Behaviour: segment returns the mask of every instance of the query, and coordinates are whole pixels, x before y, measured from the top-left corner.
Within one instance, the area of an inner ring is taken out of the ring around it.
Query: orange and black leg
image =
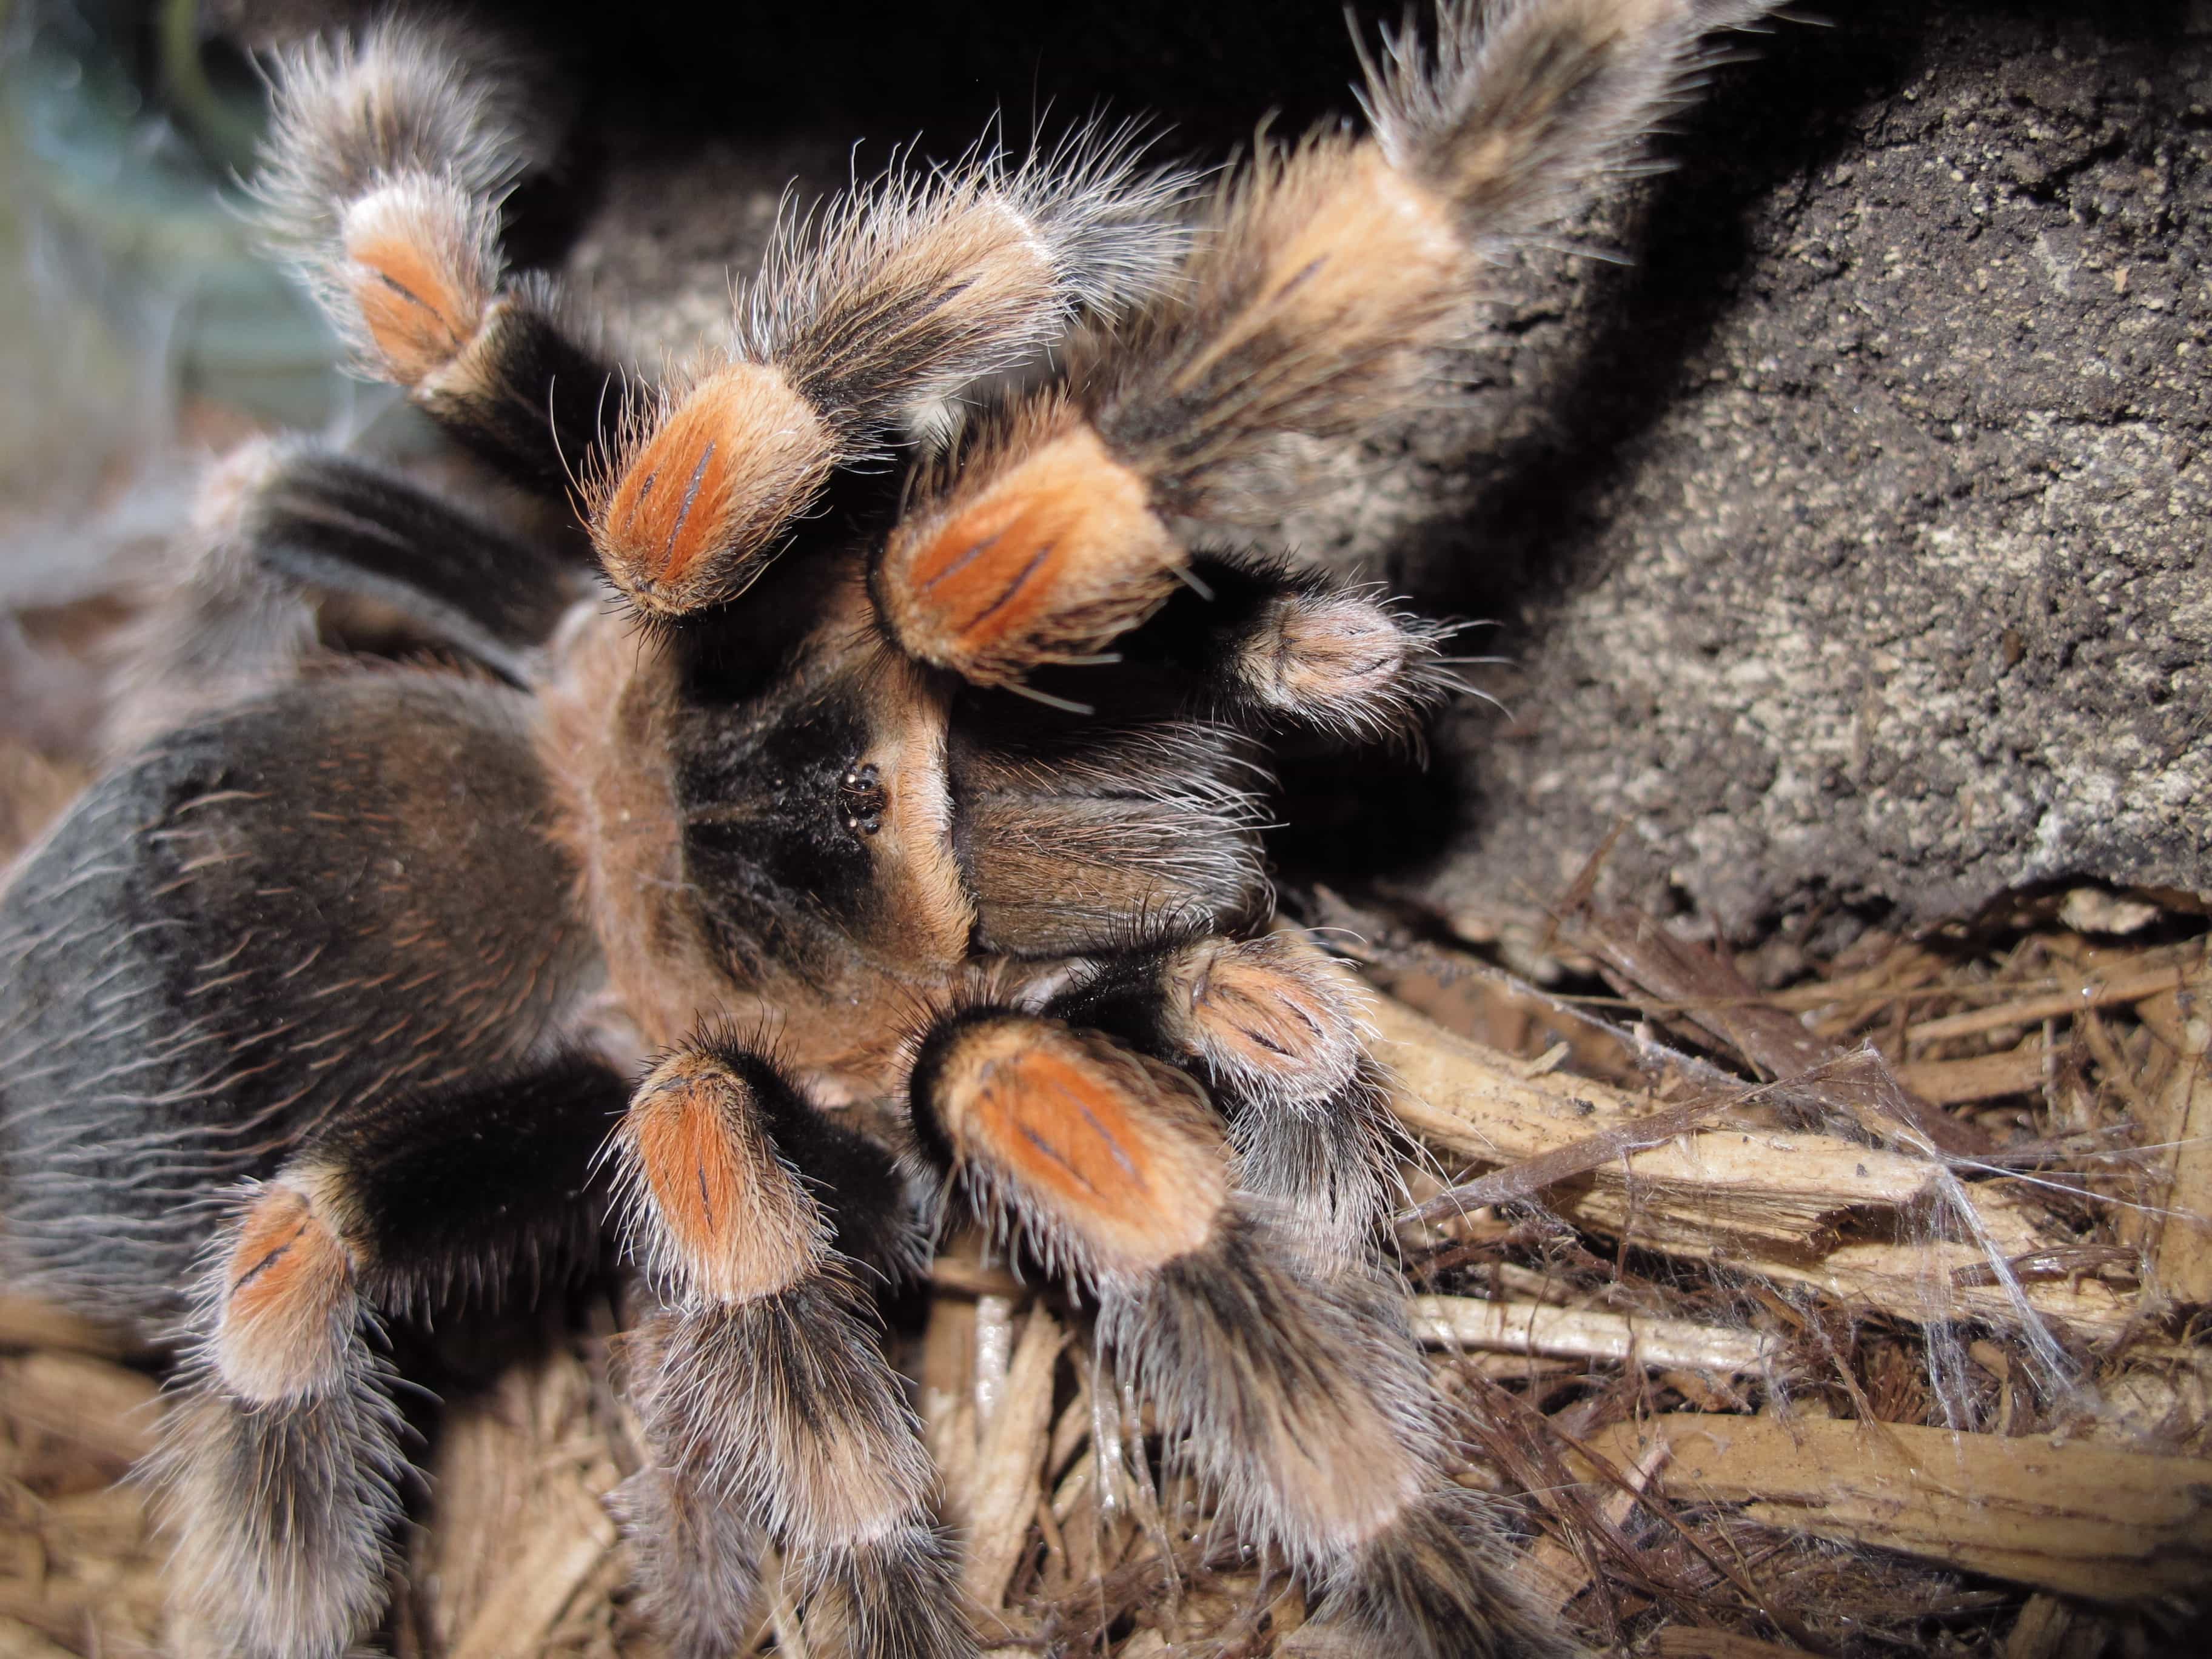
[[[255,440],[233,453],[209,477],[180,544],[185,562],[176,581],[133,629],[132,647],[119,669],[106,726],[110,751],[126,750],[201,712],[222,708],[293,680],[325,645],[368,644],[394,654],[421,651],[465,658],[519,688],[538,678],[542,649],[570,606],[594,590],[580,537],[568,548],[519,537],[385,469],[298,440]]]
[[[1163,1430],[1212,1486],[1238,1534],[1279,1548],[1320,1599],[1311,1639],[1376,1659],[1562,1659],[1575,1645],[1531,1613],[1498,1568],[1497,1529],[1439,1468],[1437,1410],[1396,1302],[1401,1287],[1381,1272],[1353,1267],[1324,1276],[1306,1270],[1293,1216],[1239,1188],[1237,1159],[1205,1090],[1190,1074],[1096,1030],[1008,1010],[972,1009],[943,1019],[921,1043],[909,1090],[921,1142],[975,1206],[1097,1299],[1100,1338],[1158,1413]]]
[[[1294,147],[1266,147],[1201,204],[1181,282],[1124,326],[1089,331],[1072,340],[1059,383],[1016,398],[975,428],[956,461],[924,479],[876,561],[872,587],[887,630],[908,654],[982,685],[1018,686],[1037,668],[1092,659],[1165,603],[1194,565],[1188,526],[1209,523],[1273,532],[1299,497],[1298,443],[1357,441],[1419,408],[1438,349],[1466,337],[1496,254],[1559,218],[1677,103],[1705,58],[1701,38],[1767,10],[1761,0],[1451,0],[1440,7],[1434,51],[1401,36],[1365,89],[1370,134],[1319,133]],[[1313,664],[1357,685],[1379,660],[1377,618],[1305,615],[1280,619]],[[1300,672],[1257,690],[1311,702]]]
[[[269,1178],[247,1184],[210,1252],[190,1328],[195,1345],[172,1393],[152,1472],[162,1489],[186,1602],[224,1650],[267,1659],[336,1659],[368,1631],[381,1609],[404,1459],[378,1334],[379,1316],[520,1289],[592,1260],[605,1208],[590,1170],[624,1096],[620,1080],[594,1059],[573,1055],[514,1077],[421,1096],[363,1102],[333,1116]]]
[[[741,1634],[745,1597],[732,1594],[726,1575],[750,1550],[742,1528],[773,1538],[793,1575],[811,1650],[864,1659],[958,1659],[975,1648],[960,1604],[955,1550],[931,1513],[934,1480],[914,1414],[882,1352],[868,1279],[911,1268],[920,1243],[900,1177],[883,1152],[815,1111],[769,1060],[730,1037],[711,1034],[680,1047],[639,1085],[612,1149],[629,1240],[663,1304],[633,1338],[631,1390],[658,1465],[641,1481],[636,1520],[678,1528],[644,1550],[648,1594],[690,1653],[721,1652]]]
[[[1242,939],[1207,934],[1116,958],[1048,1005],[1046,1012],[1072,1025],[1105,1032],[1149,1056],[1191,1071],[1227,1121],[1237,1188],[1248,1200],[1278,1208],[1306,1272],[1323,1279],[1372,1270],[1399,1146],[1378,1070],[1364,1054],[1360,1016],[1362,993],[1350,974],[1298,934],[1279,932]]]
[[[680,384],[632,399],[618,450],[590,494],[591,529],[611,578],[646,612],[677,616],[731,599],[756,579],[836,470],[878,460],[958,421],[953,401],[974,381],[1032,363],[1082,314],[1109,314],[1154,292],[1178,264],[1187,235],[1174,210],[1187,185],[1178,174],[1145,171],[1127,133],[1089,132],[1021,166],[988,148],[927,176],[898,173],[778,229],[757,279],[742,295],[725,349]]]
[[[1022,366],[1058,340],[1079,314],[1109,313],[1147,296],[1174,272],[1187,237],[1175,211],[1187,181],[1140,165],[1141,147],[1123,132],[1088,132],[1021,166],[988,149],[945,170],[898,175],[780,228],[719,351],[671,387],[612,386],[608,368],[574,338],[550,283],[507,273],[500,246],[500,206],[531,150],[512,67],[483,41],[426,21],[392,20],[343,46],[313,48],[279,61],[273,131],[261,189],[272,234],[292,252],[367,368],[397,384],[463,440],[540,489],[578,488],[607,574],[641,611],[676,616],[729,600],[750,585],[839,468],[874,459],[945,422],[948,402],[975,380]]]
[[[457,438],[530,488],[557,498],[571,489],[609,446],[622,398],[611,368],[576,337],[549,281],[507,271],[500,242],[501,204],[538,148],[514,68],[489,40],[452,25],[392,18],[367,27],[354,40],[315,43],[281,57],[275,66],[271,128],[257,185],[270,240],[300,268],[364,369],[398,386]]]

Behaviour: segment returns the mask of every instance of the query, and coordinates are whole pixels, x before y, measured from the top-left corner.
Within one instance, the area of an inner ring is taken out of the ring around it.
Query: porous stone
[[[2212,844],[2197,804],[2212,775],[2212,568],[2205,558],[2212,458],[2205,453],[2212,190],[2212,9],[1893,5],[1845,8],[1832,29],[1781,28],[1754,64],[1731,70],[1629,219],[1632,267],[1547,268],[1502,315],[1472,401],[1472,459],[1462,464],[1431,430],[1380,488],[1464,505],[1372,543],[1355,526],[1339,543],[1425,592],[1486,606],[1518,670],[1496,687],[1511,713],[1463,709],[1437,741],[1469,815],[1413,884],[1454,914],[1498,914],[1559,893],[1618,823],[1607,879],[1646,908],[1694,907],[1741,939],[1783,916],[1840,904],[1917,924],[1970,911],[2004,890],[2070,876],[2212,891]]]

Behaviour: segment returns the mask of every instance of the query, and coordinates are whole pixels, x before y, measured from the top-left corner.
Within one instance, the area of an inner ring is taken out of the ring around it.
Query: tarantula
[[[1683,94],[1709,32],[1761,14],[1760,0],[1445,0],[1432,49],[1399,37],[1367,75],[1370,130],[1268,149],[1205,190],[1096,137],[1017,166],[994,151],[894,175],[781,231],[723,343],[664,385],[618,376],[566,321],[552,286],[503,267],[500,204],[532,154],[513,65],[451,27],[393,20],[277,63],[264,216],[361,360],[519,484],[558,501],[575,479],[584,533],[519,534],[362,462],[295,443],[252,446],[213,474],[188,569],[146,641],[125,705],[143,738],[15,869],[1,907],[0,1192],[10,1271],[91,1310],[177,1333],[184,1351],[153,1466],[173,1515],[181,1594],[234,1651],[336,1656],[377,1621],[404,1464],[379,1321],[586,1256],[615,1227],[648,1289],[628,1370],[651,1462],[620,1494],[647,1603],[679,1652],[716,1653],[742,1638],[769,1544],[789,1566],[817,1650],[892,1658],[975,1652],[915,1417],[880,1347],[871,1281],[912,1273],[942,1216],[978,1214],[1091,1303],[1099,1339],[1246,1540],[1280,1553],[1315,1595],[1307,1648],[1384,1656],[1573,1652],[1504,1578],[1497,1522],[1446,1474],[1440,1416],[1377,1243],[1391,1150],[1352,988],[1322,955],[1273,921],[1258,834],[1261,744],[1286,729],[1366,741],[1401,731],[1452,687],[1437,625],[1272,555],[1206,550],[1208,525],[1261,541],[1298,487],[1285,440],[1350,440],[1421,395],[1429,354],[1463,330],[1486,256],[1552,220]],[[317,608],[371,602],[437,653],[374,665],[317,650]]]

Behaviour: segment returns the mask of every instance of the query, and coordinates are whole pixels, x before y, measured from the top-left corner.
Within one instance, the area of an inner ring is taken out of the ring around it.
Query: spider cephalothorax
[[[977,1212],[1091,1303],[1099,1339],[1247,1540],[1279,1553],[1315,1595],[1308,1649],[1400,1656],[1569,1651],[1495,1570],[1495,1521],[1447,1475],[1439,1415],[1377,1243],[1389,1150],[1347,980],[1304,939],[1276,931],[1257,834],[1265,740],[1286,728],[1352,742],[1400,733],[1451,686],[1437,625],[1269,554],[1209,552],[1209,524],[1261,544],[1297,491],[1283,441],[1352,439],[1419,393],[1430,352],[1458,336],[1486,256],[1550,218],[1679,94],[1705,32],[1758,15],[1759,0],[1451,0],[1432,52],[1396,43],[1367,91],[1375,130],[1272,149],[1208,191],[1094,139],[1017,167],[992,154],[894,178],[781,234],[724,342],[665,386],[624,383],[564,329],[551,286],[503,269],[498,204],[528,155],[507,72],[478,40],[439,27],[392,22],[279,63],[267,218],[362,357],[526,490],[582,490],[585,538],[495,526],[374,468],[299,445],[252,447],[216,475],[185,570],[128,677],[118,728],[145,734],[15,872],[0,910],[0,1188],[11,1267],[111,1316],[180,1325],[186,1350],[155,1467],[170,1497],[185,1595],[236,1651],[335,1656],[374,1622],[402,1464],[378,1318],[589,1254],[606,1226],[623,1234],[653,1304],[631,1345],[631,1388],[651,1462],[622,1495],[647,1599],[682,1652],[716,1653],[742,1637],[768,1544],[787,1563],[817,1651],[936,1656],[974,1650],[912,1413],[876,1340],[869,1284],[909,1272],[945,1206]],[[317,647],[317,612],[367,600],[436,651],[408,665],[337,661]]]

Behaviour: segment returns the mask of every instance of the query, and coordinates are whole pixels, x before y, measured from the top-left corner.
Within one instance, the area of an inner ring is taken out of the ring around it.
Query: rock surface
[[[1510,349],[1476,397],[1479,462],[1423,461],[1465,510],[1383,554],[1417,591],[1480,593],[1521,670],[1505,693],[1512,720],[1471,710],[1438,740],[1474,811],[1420,884],[1449,910],[1479,914],[1559,891],[1617,822],[1629,823],[1607,866],[1616,889],[1644,906],[1692,905],[1741,938],[1777,917],[1826,904],[1882,908],[1911,923],[1969,911],[2003,889],[2071,875],[2212,891],[2212,846],[2197,804],[2212,779],[2212,563],[2207,563],[2207,322],[2212,322],[2212,7],[2081,19],[1969,6],[1848,7],[1833,30],[1784,29],[1755,64],[1732,72],[1644,203],[1632,269],[1585,268],[1507,313]]]

